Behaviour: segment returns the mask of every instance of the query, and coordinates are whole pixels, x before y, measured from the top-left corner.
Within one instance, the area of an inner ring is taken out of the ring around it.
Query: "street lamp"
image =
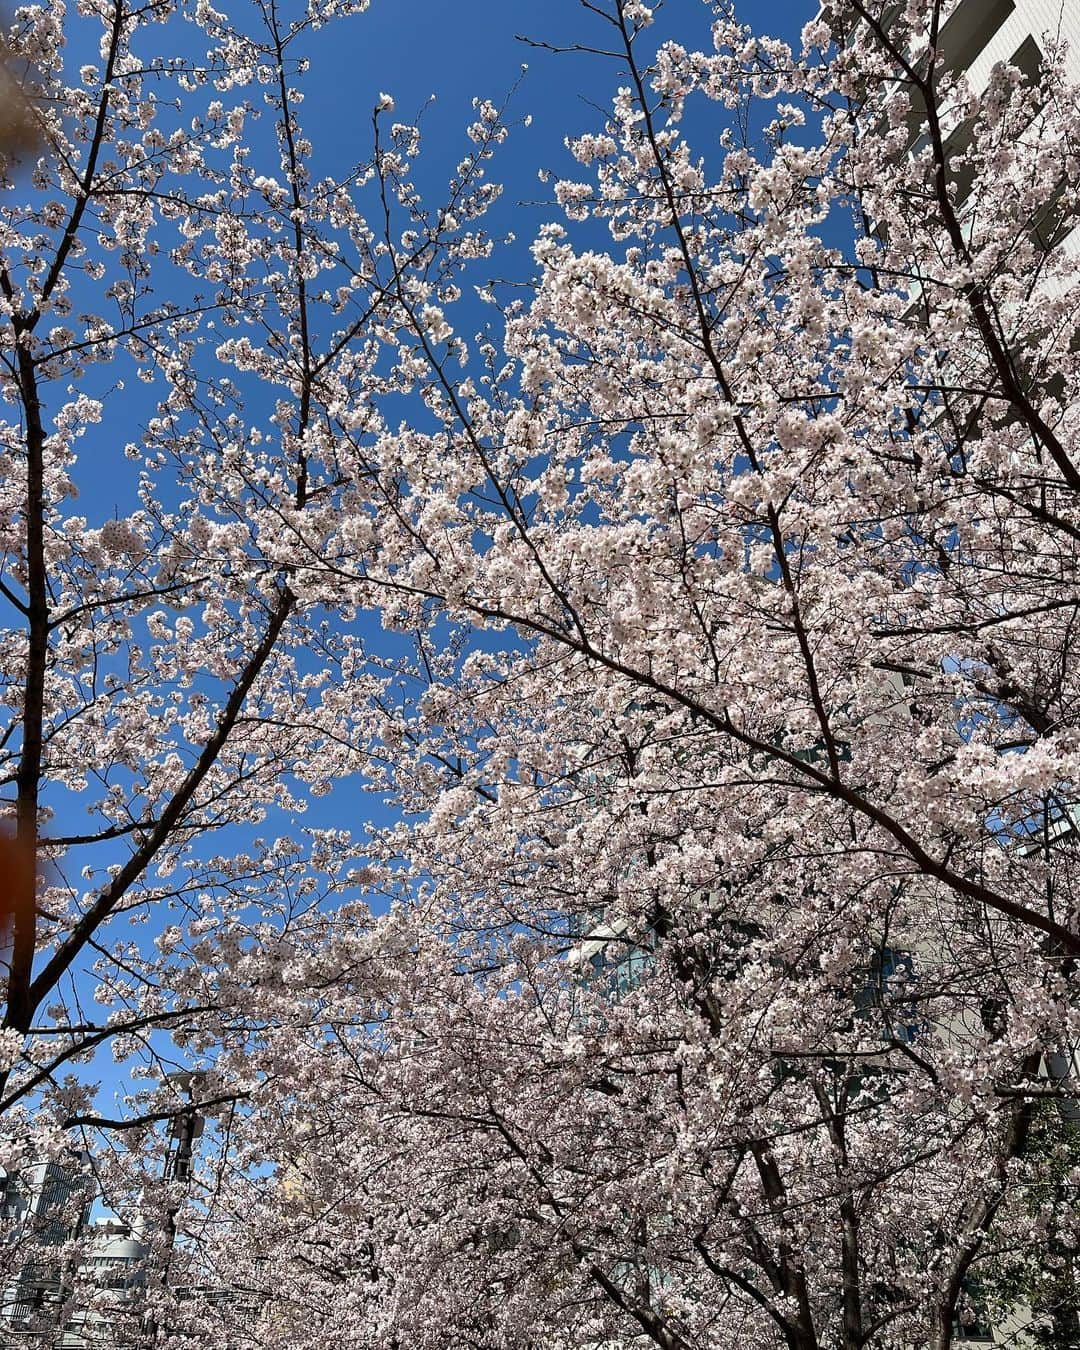
[[[187,1104],[182,1106],[170,1119],[169,1132],[170,1145],[165,1160],[163,1175],[165,1180],[176,1180],[186,1184],[190,1178],[193,1142],[202,1135],[205,1123],[203,1116],[197,1112],[194,1099],[196,1090],[205,1079],[205,1074],[199,1071],[185,1070],[167,1074],[165,1080],[187,1095]]]

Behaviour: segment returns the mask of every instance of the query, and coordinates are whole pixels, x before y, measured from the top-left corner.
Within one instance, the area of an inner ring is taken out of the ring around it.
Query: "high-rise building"
[[[947,70],[964,74],[976,95],[986,90],[993,68],[1000,63],[1019,69],[1026,80],[1034,83],[1052,48],[1060,46],[1065,49],[1065,68],[1070,79],[1080,84],[1080,4],[1075,0],[959,0],[941,28],[939,46]],[[1080,231],[1074,230],[1058,238],[1055,202],[1047,201],[1031,226],[1047,248],[1062,248],[1069,254],[1080,253]],[[954,155],[963,150],[971,134],[971,123],[954,120],[945,149]],[[961,208],[972,185],[960,176],[954,190]]]
[[[1035,76],[1051,44],[1064,44],[1068,47],[1067,68],[1080,79],[1080,7],[1072,0],[959,0],[947,9],[939,34],[938,48],[947,70],[965,73],[976,93],[987,86],[993,66],[1002,61]],[[825,0],[819,11],[841,35],[860,21],[854,9],[843,0]],[[900,3],[884,6],[883,21],[903,9]]]
[[[69,1158],[38,1162],[15,1174],[5,1174],[0,1180],[0,1240],[6,1257],[3,1288],[0,1294],[0,1318],[6,1345],[49,1345],[64,1320],[70,1272],[64,1269],[63,1246],[80,1236],[88,1222],[93,1195],[86,1155],[73,1150]]]

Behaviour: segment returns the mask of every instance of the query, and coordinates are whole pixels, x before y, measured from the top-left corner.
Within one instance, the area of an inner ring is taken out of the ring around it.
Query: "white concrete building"
[[[939,41],[947,63],[953,70],[964,70],[976,91],[986,86],[992,66],[1002,61],[1032,72],[1036,71],[1049,42],[1065,42],[1069,47],[1068,67],[1080,81],[1080,5],[1074,0],[960,0],[942,27]]]

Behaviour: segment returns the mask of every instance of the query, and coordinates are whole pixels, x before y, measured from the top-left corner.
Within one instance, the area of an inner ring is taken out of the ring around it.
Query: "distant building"
[[[72,1152],[70,1160],[41,1162],[0,1180],[0,1249],[8,1258],[0,1312],[0,1345],[11,1350],[25,1346],[53,1350],[123,1350],[138,1324],[145,1285],[145,1259],[150,1249],[127,1225],[113,1218],[90,1223],[89,1216],[96,1193],[86,1154]]]
[[[58,1350],[119,1350],[128,1345],[134,1345],[142,1325],[147,1276],[146,1262],[150,1249],[127,1224],[115,1219],[106,1219],[91,1225],[76,1271],[74,1297],[56,1343]]]
[[[1065,74],[1070,82],[1080,85],[1080,0],[958,0],[943,7],[946,15],[936,43],[945,73],[964,77],[976,97],[986,93],[994,68],[1003,64],[1018,69],[1024,82],[1034,84],[1051,49],[1063,45]],[[962,118],[946,99],[939,110],[944,137],[945,167],[962,228],[970,227],[969,201],[975,185],[971,170],[959,163],[972,140],[975,120]],[[1012,1346],[1016,1350],[1031,1345],[1031,1310],[1019,1303],[1011,1316],[995,1326],[979,1314],[977,1291],[973,1288],[975,1319],[958,1330],[957,1342]],[[1080,848],[1080,805],[1063,802],[1046,808],[1046,819],[1032,831],[1031,842],[1020,845],[1022,853]],[[1063,229],[1055,193],[1050,195],[1030,221],[1031,235],[1046,251],[1072,258],[1080,257],[1080,228]],[[1080,1058],[1075,1047],[1064,1046],[1043,1055],[1042,1073],[1052,1084],[1071,1092],[1080,1078]],[[819,11],[841,44],[860,21],[846,0],[824,0]],[[1080,1120],[1080,1102],[1075,1095],[1065,1095],[1056,1103],[1061,1120],[1074,1129]],[[920,109],[912,108],[910,153],[925,147]],[[1053,277],[1040,279],[1039,293],[1052,296],[1059,284]],[[1072,1333],[1056,1343],[1064,1350],[1080,1345]],[[885,22],[900,12],[902,4],[885,5]]]
[[[5,1283],[0,1296],[0,1317],[6,1345],[49,1345],[64,1318],[66,1301],[65,1245],[79,1237],[87,1225],[93,1196],[86,1155],[73,1150],[69,1159],[39,1162],[16,1174],[5,1174],[0,1180],[0,1236],[6,1257]],[[20,1264],[20,1253],[30,1253]]]

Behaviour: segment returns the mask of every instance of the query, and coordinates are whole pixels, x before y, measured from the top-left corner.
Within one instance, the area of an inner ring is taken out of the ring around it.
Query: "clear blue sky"
[[[366,13],[328,26],[311,41],[312,75],[306,83],[304,119],[322,169],[329,173],[365,156],[370,143],[370,110],[379,90],[393,95],[399,120],[409,121],[433,93],[437,100],[424,116],[423,182],[444,183],[466,146],[462,130],[471,117],[471,98],[479,95],[499,103],[518,78],[523,61],[529,66],[511,106],[519,115],[532,114],[532,126],[517,129],[490,169],[490,176],[506,186],[497,224],[514,230],[519,246],[494,262],[498,276],[517,276],[528,270],[527,247],[540,221],[562,216],[556,208],[543,205],[546,190],[536,177],[541,165],[577,177],[563,142],[566,136],[594,128],[623,75],[616,63],[581,54],[555,54],[527,47],[517,35],[558,45],[608,45],[607,27],[576,0],[372,0]],[[736,0],[738,17],[761,31],[793,40],[818,8],[816,0]],[[700,0],[660,0],[654,33],[700,46],[708,43],[709,7]]]
[[[531,126],[517,126],[488,169],[489,177],[505,186],[502,198],[485,222],[492,234],[514,233],[516,243],[497,252],[490,265],[490,278],[524,281],[533,271],[528,248],[542,222],[563,217],[536,172],[542,167],[575,178],[582,175],[563,144],[566,137],[597,128],[625,74],[615,62],[581,54],[557,54],[527,46],[520,36],[560,46],[610,44],[610,28],[576,0],[372,0],[364,13],[332,21],[294,47],[292,55],[310,59],[310,73],[299,83],[304,95],[301,122],[314,147],[313,168],[317,177],[340,177],[371,154],[373,105],[383,90],[395,98],[395,119],[410,122],[435,97],[422,116],[423,150],[415,176],[429,203],[436,203],[457,163],[471,147],[463,130],[473,118],[472,98],[488,98],[500,105],[517,83],[509,111],[513,118],[531,117]],[[120,462],[95,481],[82,474],[80,507],[93,522],[134,509],[136,475]],[[817,0],[736,0],[737,16],[756,30],[796,41],[802,25],[817,11]],[[654,0],[657,22],[648,38],[676,38],[691,46],[709,46],[710,5],[703,0]],[[142,57],[172,57],[202,49],[189,27],[174,21],[146,32],[138,49]],[[96,58],[100,25],[76,20],[70,7],[67,64],[74,80],[81,62]],[[132,434],[153,414],[158,392],[127,378],[124,396]],[[218,7],[254,34],[261,28],[253,0],[217,0]],[[702,152],[709,150],[707,125],[695,118],[691,139]],[[263,171],[276,172],[276,151],[264,144],[258,155]],[[478,306],[478,324],[491,319],[490,310]],[[454,321],[468,332],[468,318],[458,311]],[[102,390],[86,388],[99,395],[117,376],[109,370]],[[255,135],[270,137],[270,125],[263,121]],[[592,246],[605,248],[608,236],[601,233]],[[115,437],[110,429],[105,453],[111,454]],[[283,13],[295,12],[300,6],[284,2]]]

